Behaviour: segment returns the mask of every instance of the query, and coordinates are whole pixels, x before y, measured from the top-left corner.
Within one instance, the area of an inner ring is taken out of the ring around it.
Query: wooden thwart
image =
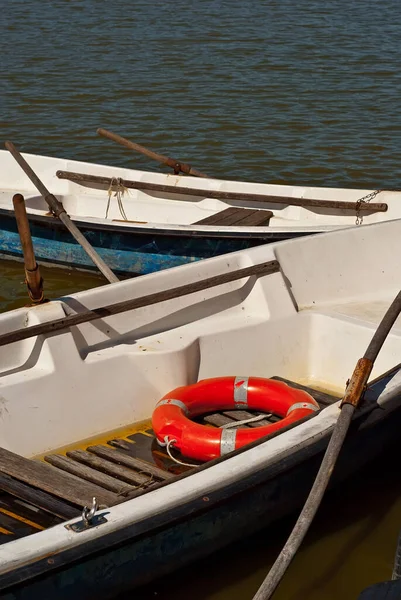
[[[82,507],[86,505],[91,506],[94,495],[101,506],[111,506],[121,501],[117,495],[94,484],[84,481],[73,475],[62,471],[43,462],[36,460],[31,460],[0,447],[0,472],[26,483],[34,487]]]
[[[127,180],[120,178],[120,183],[129,189],[133,189],[151,191],[176,195],[183,195],[224,200],[228,200],[247,201],[316,208],[325,208],[339,210],[349,210],[363,212],[386,212],[388,208],[387,203],[375,203],[312,199],[270,195],[230,192],[173,186],[148,183],[149,182]],[[66,179],[81,184],[100,184],[106,186],[108,190],[115,181],[115,178],[105,177],[59,170],[56,174],[59,179]]]
[[[270,220],[274,216],[272,211],[253,209],[246,209],[239,207],[231,207],[198,221],[193,224],[200,225],[239,226],[257,226],[268,225]]]

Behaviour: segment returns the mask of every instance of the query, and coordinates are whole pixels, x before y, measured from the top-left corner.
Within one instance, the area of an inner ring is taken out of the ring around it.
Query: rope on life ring
[[[197,460],[206,461],[226,454],[247,444],[287,426],[318,410],[319,406],[312,396],[305,391],[293,388],[281,381],[256,377],[240,377],[222,377],[202,380],[195,384],[177,388],[166,395],[157,403],[152,416],[152,426],[159,444],[166,444],[165,440],[174,440],[174,445],[183,455]],[[273,413],[283,418],[278,422],[256,428],[214,428],[194,422],[190,419],[206,413],[236,409],[257,410]]]

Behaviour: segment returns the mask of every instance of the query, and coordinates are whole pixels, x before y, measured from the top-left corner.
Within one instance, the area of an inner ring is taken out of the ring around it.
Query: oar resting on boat
[[[170,157],[159,154],[114,133],[102,128],[98,128],[97,131],[98,134],[128,148],[139,152],[161,163],[173,168],[175,174],[182,172],[189,175],[198,177],[207,178],[208,176],[190,165],[177,160]]]
[[[52,194],[48,190],[11,141],[6,141],[5,146],[36,187],[48,204],[53,214],[59,218],[75,239],[82,247],[96,266],[109,282],[117,282],[118,279],[71,220],[67,214],[61,202]]]

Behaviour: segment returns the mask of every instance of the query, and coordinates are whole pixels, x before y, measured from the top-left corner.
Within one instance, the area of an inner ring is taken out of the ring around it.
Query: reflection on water
[[[102,276],[95,273],[87,273],[76,270],[72,270],[61,268],[52,268],[40,266],[40,270],[44,283],[44,294],[46,299],[52,299],[69,294],[73,292],[103,285],[106,283]],[[30,302],[25,283],[24,266],[22,262],[2,259],[0,262],[0,311],[15,309],[29,304]]]

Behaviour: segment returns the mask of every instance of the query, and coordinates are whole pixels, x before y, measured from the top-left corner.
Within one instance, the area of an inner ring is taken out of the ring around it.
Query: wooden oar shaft
[[[102,318],[165,301],[177,298],[213,287],[251,276],[261,276],[274,273],[279,271],[279,263],[274,260],[212,277],[159,292],[105,306],[81,313],[50,321],[26,328],[18,329],[0,336],[0,346],[30,338],[35,336],[59,331],[69,327]]]
[[[36,269],[36,262],[28,220],[26,210],[24,198],[21,194],[15,194],[13,197],[13,203],[16,220],[21,243],[24,258],[24,262],[27,269],[32,270]]]
[[[132,189],[193,196],[205,198],[213,198],[223,200],[244,201],[318,208],[327,208],[339,210],[345,210],[373,212],[386,212],[388,208],[387,203],[360,203],[360,205],[356,202],[329,200],[321,200],[257,194],[229,192],[214,190],[204,190],[197,188],[178,187],[174,186],[149,183],[148,182],[120,179],[121,183],[127,188]],[[109,188],[115,180],[108,177],[85,174],[59,170],[56,174],[58,178],[65,179],[82,184],[89,183],[105,185]]]
[[[26,282],[28,293],[33,303],[36,304],[43,302],[44,298],[43,293],[43,281],[40,272],[39,267],[36,262],[25,204],[24,197],[20,194],[13,195],[13,205],[24,259]]]
[[[54,215],[60,219],[75,239],[82,247],[94,263],[109,282],[117,282],[118,278],[114,274],[71,220],[67,214],[62,203],[58,201],[56,197],[52,194],[49,191],[17,149],[12,142],[8,141],[5,144],[6,149],[10,152],[16,161],[32,182],[49,206]]]
[[[98,134],[132,150],[139,152],[156,161],[166,165],[178,172],[180,171],[189,175],[206,178],[208,176],[186,163],[184,163],[173,158],[157,153],[127,139],[119,135],[102,128],[97,129]]]
[[[270,600],[302,542],[308,530],[319,507],[328,485],[338,457],[344,442],[355,411],[365,391],[365,387],[377,356],[395,321],[401,312],[401,292],[399,292],[381,321],[363,357],[358,361],[351,378],[348,383],[341,405],[341,410],[314,483],[298,519],[285,545],[253,599],[254,600]]]

